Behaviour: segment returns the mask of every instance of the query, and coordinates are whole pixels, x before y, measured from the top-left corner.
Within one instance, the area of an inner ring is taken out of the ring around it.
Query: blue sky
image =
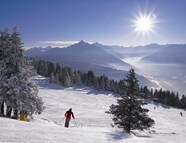
[[[52,45],[53,46],[62,46],[70,44],[80,40],[83,40],[89,42],[99,42],[103,44],[114,45],[132,46],[139,45],[143,45],[151,43],[167,44],[168,43],[186,43],[186,0],[0,0],[0,30],[7,28],[11,31],[14,26],[18,26],[25,47],[42,46]],[[134,19],[141,13],[154,13],[157,22],[154,25],[153,32],[143,35],[134,31]]]

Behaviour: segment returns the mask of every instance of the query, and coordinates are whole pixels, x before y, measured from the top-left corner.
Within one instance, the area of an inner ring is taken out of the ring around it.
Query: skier
[[[66,110],[65,117],[66,117],[65,126],[66,127],[68,128],[69,127],[69,123],[72,115],[73,120],[74,119],[75,119],[74,115],[72,111],[72,108],[70,108],[67,112]]]
[[[180,112],[180,115],[183,116],[182,112]]]

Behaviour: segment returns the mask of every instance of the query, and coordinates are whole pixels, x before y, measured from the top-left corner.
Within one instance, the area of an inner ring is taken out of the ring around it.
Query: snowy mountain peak
[[[89,43],[82,40],[76,44],[73,45],[92,45],[90,44]]]
[[[101,46],[103,45],[97,42],[96,42],[94,43],[92,43],[94,44],[92,45]]]
[[[86,44],[86,42],[82,40],[78,43],[81,44]]]

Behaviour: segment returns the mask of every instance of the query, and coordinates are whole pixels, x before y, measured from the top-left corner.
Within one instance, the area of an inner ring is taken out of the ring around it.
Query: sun
[[[140,14],[140,16],[137,16],[135,20],[134,21],[134,27],[136,32],[143,33],[143,34],[152,32],[154,28],[154,24],[156,23],[156,16],[153,14],[146,15],[144,14]]]

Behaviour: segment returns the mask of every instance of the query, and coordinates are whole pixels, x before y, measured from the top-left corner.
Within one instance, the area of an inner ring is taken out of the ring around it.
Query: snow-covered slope
[[[59,85],[49,83],[47,79],[40,77],[35,79],[39,86],[39,94],[43,99],[45,103],[46,108],[41,115],[35,115],[33,121],[29,122],[24,122],[11,119],[4,118],[0,118],[0,142],[29,143],[132,143],[136,142],[141,143],[185,143],[186,135],[186,111],[184,111],[172,108],[164,107],[160,105],[156,105],[152,103],[147,106],[150,110],[149,116],[154,119],[156,124],[152,129],[156,131],[155,133],[151,133],[145,132],[138,133],[138,136],[131,135],[122,132],[119,129],[110,127],[111,119],[110,115],[104,113],[109,109],[110,105],[116,102],[116,98],[112,94],[108,92],[100,92],[90,89],[86,87],[78,87],[64,88]],[[70,128],[63,127],[64,121],[64,112],[70,108],[72,108],[76,118],[76,120],[71,120],[70,124]],[[183,117],[180,116],[180,112],[183,112]]]

